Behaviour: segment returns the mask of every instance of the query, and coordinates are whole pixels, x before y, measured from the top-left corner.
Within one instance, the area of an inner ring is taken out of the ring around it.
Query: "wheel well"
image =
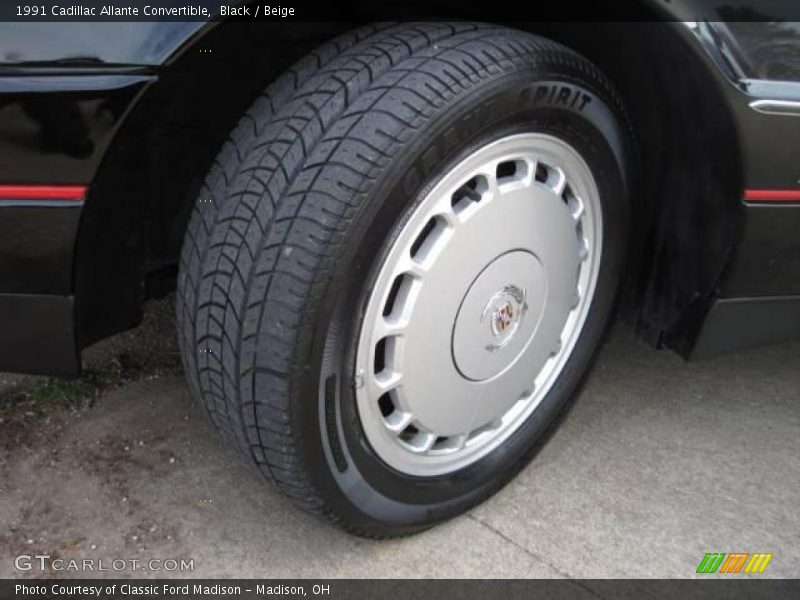
[[[685,355],[690,350],[724,269],[731,258],[741,222],[742,154],[732,106],[724,91],[721,73],[681,33],[682,23],[644,22],[640,23],[556,24],[541,32],[586,55],[609,76],[621,94],[633,126],[638,165],[634,189],[629,274],[623,305],[624,314],[635,324],[638,337],[655,346],[667,345]]]
[[[298,23],[273,27],[265,23],[228,22],[211,29],[158,74],[160,78],[144,95],[118,134],[93,187],[103,194],[101,210],[87,206],[78,246],[76,266],[77,315],[80,347],[138,323],[142,301],[174,288],[179,250],[188,216],[204,176],[223,141],[241,115],[264,88],[301,55],[354,26],[350,23]],[[639,167],[635,179],[631,259],[624,308],[642,338],[656,345],[664,343],[680,349],[690,343],[735,242],[739,216],[740,154],[732,116],[714,75],[670,23],[518,23],[509,25],[554,39],[584,54],[606,72],[621,93],[635,131]],[[114,235],[100,235],[110,220],[115,221]]]
[[[91,186],[90,196],[82,215],[75,264],[76,316],[79,348],[139,323],[144,300],[162,295],[174,288],[182,237],[201,184],[218,150],[240,117],[263,89],[293,62],[338,33],[354,28],[354,24],[336,23],[278,25],[230,21],[206,29],[158,72],[158,78],[142,95],[118,131]]]

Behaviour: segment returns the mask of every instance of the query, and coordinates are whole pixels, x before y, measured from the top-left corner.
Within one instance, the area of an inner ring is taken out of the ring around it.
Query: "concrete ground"
[[[162,302],[139,332],[127,334],[93,354],[98,361],[134,362],[133,374],[106,381],[90,402],[44,407],[19,402],[19,390],[42,382],[29,379],[0,391],[7,404],[0,430],[0,578],[43,575],[15,571],[12,558],[20,554],[47,554],[64,558],[194,558],[194,571],[181,575],[199,577],[581,577],[692,577],[705,552],[771,552],[775,556],[762,577],[800,577],[800,342],[770,347],[694,364],[639,346],[623,326],[612,335],[573,410],[533,463],[496,496],[461,518],[405,540],[374,542],[353,537],[295,509],[219,441],[198,406],[192,402],[175,361],[168,302]]]

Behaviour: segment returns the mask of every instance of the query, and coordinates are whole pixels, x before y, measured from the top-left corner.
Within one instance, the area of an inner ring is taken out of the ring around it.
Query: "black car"
[[[633,22],[568,22],[562,20],[496,23],[489,6],[430,0],[420,22],[358,24],[367,4],[351,1],[338,15],[350,23],[246,19],[87,22],[29,18],[0,24],[0,370],[71,376],[79,374],[82,348],[139,323],[144,301],[176,290],[178,332],[188,384],[218,430],[299,506],[365,536],[409,534],[462,512],[496,492],[532,458],[583,379],[612,318],[627,319],[643,342],[694,358],[800,336],[800,23],[791,21],[792,2],[640,1]]]

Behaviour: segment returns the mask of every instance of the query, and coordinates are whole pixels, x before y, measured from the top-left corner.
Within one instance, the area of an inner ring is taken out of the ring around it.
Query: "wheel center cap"
[[[492,352],[498,350],[508,344],[517,332],[527,309],[525,289],[513,284],[508,284],[492,296],[481,315],[481,321],[488,324],[493,337],[485,348]]]
[[[452,353],[455,365],[464,378],[477,382],[487,380],[504,372],[513,365],[532,339],[542,313],[547,285],[545,271],[540,261],[533,253],[523,250],[515,250],[495,258],[479,273],[466,292],[455,320],[452,339]]]

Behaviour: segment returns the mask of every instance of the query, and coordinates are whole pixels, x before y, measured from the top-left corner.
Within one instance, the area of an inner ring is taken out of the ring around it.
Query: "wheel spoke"
[[[576,222],[580,221],[584,214],[584,207],[583,203],[581,199],[574,196],[571,196],[568,201],[568,205],[571,214],[573,218]]]
[[[465,433],[463,434],[455,435],[448,438],[446,446],[446,451],[452,452],[463,449],[469,436]]]
[[[426,263],[424,256],[421,261],[416,258],[411,258],[410,256],[403,259],[398,266],[398,271],[406,274],[415,279],[422,279],[427,272]]]
[[[420,432],[413,438],[413,442],[411,445],[413,451],[419,453],[424,453],[430,450],[438,437],[434,433],[428,432]]]
[[[564,193],[567,183],[566,173],[560,168],[556,167],[557,168],[550,168],[548,175],[547,185],[554,191],[556,195],[560,197]]]
[[[374,327],[375,339],[378,340],[385,338],[402,336],[405,331],[405,322],[403,321],[381,317]]]
[[[413,421],[413,416],[410,412],[394,411],[384,422],[386,428],[395,435],[398,435],[404,431]]]
[[[375,387],[377,392],[381,394],[385,393],[399,386],[402,381],[402,374],[392,371],[385,370],[380,373],[376,374],[373,380],[373,384]]]
[[[584,238],[579,241],[579,246],[578,255],[580,260],[585,261],[589,256],[589,250],[588,243]]]

